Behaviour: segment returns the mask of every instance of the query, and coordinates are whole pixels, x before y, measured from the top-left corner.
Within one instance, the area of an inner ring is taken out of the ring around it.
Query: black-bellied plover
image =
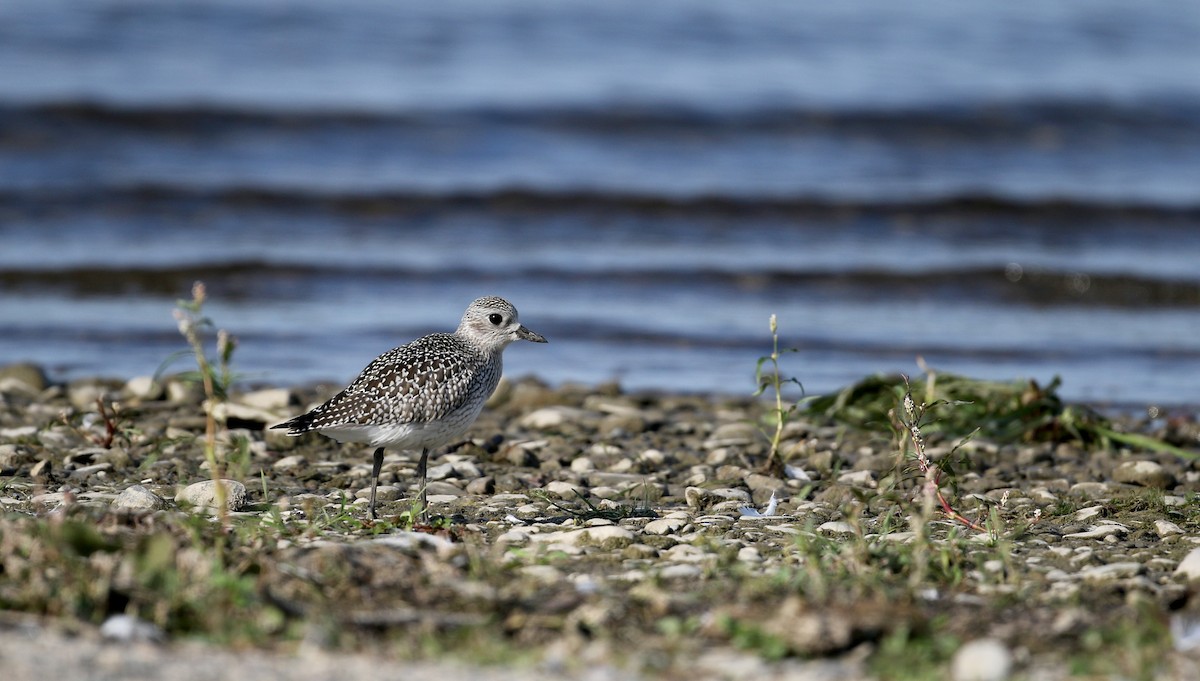
[[[502,371],[502,351],[516,339],[544,343],[547,339],[520,324],[516,308],[502,298],[491,296],[477,299],[468,306],[455,333],[434,333],[388,351],[371,362],[351,384],[328,401],[306,413],[271,427],[288,429],[289,436],[315,431],[341,442],[364,443],[375,447],[369,513],[375,519],[376,490],[386,448],[421,451],[417,470],[422,518],[427,514],[426,473],[429,450],[452,443],[463,436],[499,383]]]

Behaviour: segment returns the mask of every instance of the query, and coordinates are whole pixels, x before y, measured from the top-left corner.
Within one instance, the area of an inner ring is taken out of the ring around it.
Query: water
[[[745,394],[753,390],[754,362],[771,347],[767,319],[778,314],[787,370],[811,393],[830,391],[876,371],[918,373],[917,357],[942,370],[989,378],[1063,378],[1064,395],[1107,404],[1198,404],[1200,394],[1200,5],[1186,2],[998,3],[727,3],[395,2],[6,1],[0,9],[0,360],[45,363],[53,377],[147,374],[180,345],[170,308],[200,278],[210,288],[210,316],[241,339],[234,364],[250,380],[284,384],[348,380],[377,353],[424,332],[451,329],[469,300],[491,292],[509,297],[549,346],[515,346],[506,356],[509,375],[535,374],[551,382],[619,380],[625,387]]]

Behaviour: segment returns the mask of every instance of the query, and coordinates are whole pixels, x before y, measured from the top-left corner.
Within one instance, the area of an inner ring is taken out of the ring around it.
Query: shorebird
[[[426,474],[429,451],[459,440],[478,416],[484,404],[498,385],[502,371],[502,351],[517,339],[546,344],[546,339],[519,323],[517,309],[503,298],[491,296],[477,299],[468,306],[455,333],[432,333],[382,354],[370,363],[350,385],[319,407],[271,428],[287,428],[290,436],[315,431],[341,442],[363,443],[375,447],[368,515],[375,519],[376,494],[385,448],[421,451],[417,470],[422,518],[427,516]]]

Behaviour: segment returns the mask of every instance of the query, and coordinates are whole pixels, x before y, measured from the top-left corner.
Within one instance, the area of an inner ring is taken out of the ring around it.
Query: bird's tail
[[[273,429],[288,429],[288,435],[298,435],[312,430],[312,425],[315,419],[314,412],[308,412],[271,427]]]

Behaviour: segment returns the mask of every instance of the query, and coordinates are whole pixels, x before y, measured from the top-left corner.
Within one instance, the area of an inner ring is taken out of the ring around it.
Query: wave
[[[752,196],[706,193],[678,195],[597,190],[546,190],[524,187],[502,187],[481,190],[356,192],[352,191],[316,191],[304,188],[240,186],[209,188],[175,184],[141,184],[58,190],[24,190],[0,189],[0,207],[91,210],[102,207],[135,205],[150,208],[156,205],[200,203],[235,208],[274,208],[287,213],[319,211],[376,215],[403,214],[418,210],[489,210],[554,213],[571,212],[697,215],[714,217],[745,216],[806,218],[872,216],[902,216],[920,219],[940,216],[1061,219],[1066,222],[1143,220],[1186,225],[1200,221],[1200,203],[1179,205],[1130,200],[1085,200],[1073,198],[1025,198],[986,193],[961,193],[904,200],[830,197],[815,195],[779,196]]]
[[[194,129],[210,131],[224,127],[273,127],[297,129],[345,126],[507,125],[550,128],[593,134],[633,135],[671,130],[690,133],[698,131],[785,134],[889,133],[908,134],[921,131],[965,139],[1009,133],[1024,134],[1050,127],[1058,129],[1093,129],[1100,133],[1177,130],[1195,132],[1200,130],[1200,99],[1160,97],[1127,102],[1104,99],[1064,99],[1042,98],[984,101],[966,104],[934,102],[924,105],[835,107],[777,105],[708,107],[690,105],[613,103],[574,107],[551,106],[384,109],[255,106],[214,101],[178,103],[139,103],[82,99],[35,102],[0,102],[0,120],[9,128],[21,125],[38,126],[75,125],[150,130]]]
[[[1124,308],[1200,308],[1200,281],[1030,268],[981,267],[903,271],[873,269],[817,271],[641,268],[538,268],[497,271],[459,267],[455,275],[460,281],[489,280],[501,275],[535,286],[680,288],[711,287],[718,290],[786,293],[793,297],[833,295],[844,301],[968,300],[1027,306],[1068,306]],[[200,278],[215,292],[232,300],[252,298],[297,299],[306,295],[302,287],[349,281],[372,287],[409,283],[433,283],[444,278],[443,270],[372,266],[344,266],[303,263],[281,263],[254,259],[241,261],[164,266],[112,268],[95,266],[34,269],[10,268],[0,270],[0,291],[29,293],[50,292],[77,297],[124,295],[175,296]]]

